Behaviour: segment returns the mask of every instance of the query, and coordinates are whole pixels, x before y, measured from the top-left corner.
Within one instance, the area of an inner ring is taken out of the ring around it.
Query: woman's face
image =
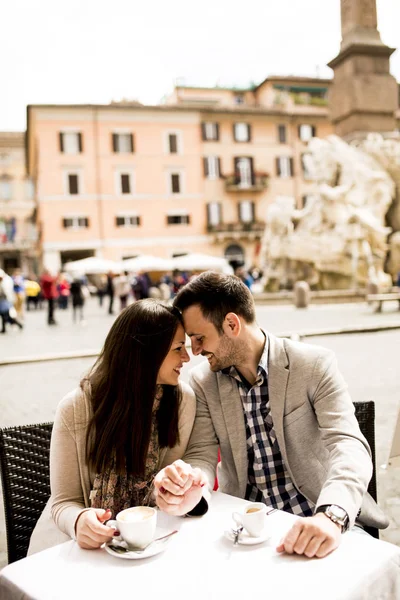
[[[184,362],[188,362],[190,359],[185,346],[185,333],[182,325],[179,324],[170,348],[160,368],[157,379],[157,384],[172,385],[177,385],[180,372]]]

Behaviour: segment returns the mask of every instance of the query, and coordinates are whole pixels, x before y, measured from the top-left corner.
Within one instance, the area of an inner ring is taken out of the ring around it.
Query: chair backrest
[[[18,426],[0,429],[0,461],[7,539],[8,562],[11,563],[26,556],[31,535],[36,523],[42,512],[50,495],[50,485],[49,462],[50,442],[53,423],[47,423],[38,425]]]
[[[375,446],[375,405],[373,401],[367,401],[363,402],[354,402],[355,410],[355,415],[358,421],[361,432],[367,440],[371,450],[373,466],[373,473],[368,488],[369,493],[376,502],[377,500],[376,467]],[[369,527],[365,527],[366,531],[375,538],[379,539],[379,531],[377,528]]]

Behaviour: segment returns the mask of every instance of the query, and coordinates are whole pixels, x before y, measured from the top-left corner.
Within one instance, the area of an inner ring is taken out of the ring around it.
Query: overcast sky
[[[175,79],[190,85],[246,85],[253,81],[258,83],[268,75],[300,75],[329,77],[333,73],[325,64],[338,53],[340,41],[340,0],[151,0],[2,0],[0,11],[0,130],[23,130],[26,124],[26,104],[44,103],[106,103],[124,98],[135,99],[148,104],[156,104],[171,90]],[[400,0],[377,0],[379,29],[384,42],[393,47],[400,46]],[[391,58],[391,73],[400,81],[400,50]]]

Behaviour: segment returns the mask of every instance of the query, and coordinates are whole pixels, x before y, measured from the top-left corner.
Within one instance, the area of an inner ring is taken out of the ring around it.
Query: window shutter
[[[86,216],[86,218],[84,218],[84,224],[87,229],[89,226],[89,220]]]
[[[255,185],[255,179],[254,166],[254,162],[252,157],[249,157],[250,162],[251,174],[251,181],[252,185]]]
[[[112,144],[113,152],[116,153],[118,152],[118,134],[113,133],[112,136]]]
[[[279,125],[278,126],[278,135],[279,143],[283,143],[282,144],[286,143],[286,126],[282,124],[281,124]]]
[[[131,190],[130,189],[130,178],[129,174],[121,174],[121,190],[123,194],[130,194]]]
[[[240,201],[237,206],[238,208],[238,222],[241,222],[242,220],[242,204]]]
[[[180,178],[179,174],[173,174],[171,175],[172,193],[180,193]]]
[[[255,203],[253,202],[251,202],[251,208],[252,222],[256,221],[255,220]]]
[[[63,133],[61,132],[59,132],[59,144],[60,152],[63,153],[64,151],[63,137]]]
[[[63,224],[63,228],[68,228],[68,219],[64,218],[62,220]]]
[[[178,151],[177,137],[176,134],[169,134],[169,152],[172,153],[177,153]]]
[[[220,178],[222,176],[221,167],[221,160],[218,156],[217,160],[218,168],[218,177]]]
[[[207,205],[207,223],[209,227],[211,224],[211,206],[209,202]]]
[[[130,134],[130,152],[133,153],[134,151],[134,138],[133,134]]]
[[[237,141],[236,132],[236,125],[234,122],[233,127],[233,137],[234,141]]]
[[[82,135],[80,132],[76,135],[78,135],[78,143],[79,153],[81,153],[83,152]]]
[[[316,137],[316,127],[314,126],[312,126],[312,137]]]
[[[69,174],[68,177],[69,194],[73,195],[77,195],[79,192],[78,180],[78,176],[75,174]]]
[[[220,225],[222,222],[222,203],[218,203],[219,220]]]
[[[219,125],[218,123],[215,124],[216,132],[216,141],[219,141],[220,136]]]
[[[276,157],[276,170],[277,176],[281,177],[281,171],[280,158],[278,157]]]
[[[208,159],[209,158],[205,157],[203,159],[203,164],[204,176],[207,177],[208,177],[209,173],[208,164]]]
[[[252,141],[251,140],[251,125],[249,124],[247,124],[248,136],[248,142]]]
[[[298,136],[301,141],[301,125],[298,125]]]
[[[292,156],[290,159],[290,175],[291,177],[294,176],[294,164]]]
[[[201,124],[201,130],[202,140],[205,141],[207,140],[206,135],[206,131],[205,124],[203,121]]]

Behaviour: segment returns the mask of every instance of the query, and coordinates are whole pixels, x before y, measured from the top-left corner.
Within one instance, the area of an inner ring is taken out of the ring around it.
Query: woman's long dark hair
[[[90,393],[93,415],[89,423],[86,438],[86,453],[89,466],[98,473],[104,470],[115,452],[117,472],[139,475],[144,473],[151,432],[153,402],[155,398],[158,372],[169,350],[181,318],[178,310],[154,299],[145,299],[134,303],[121,312],[111,328],[99,357],[86,378],[80,384],[84,390],[88,380],[91,385]],[[180,395],[179,387],[165,385],[157,417],[159,443],[161,447],[172,447],[179,442],[178,425],[178,418]]]

